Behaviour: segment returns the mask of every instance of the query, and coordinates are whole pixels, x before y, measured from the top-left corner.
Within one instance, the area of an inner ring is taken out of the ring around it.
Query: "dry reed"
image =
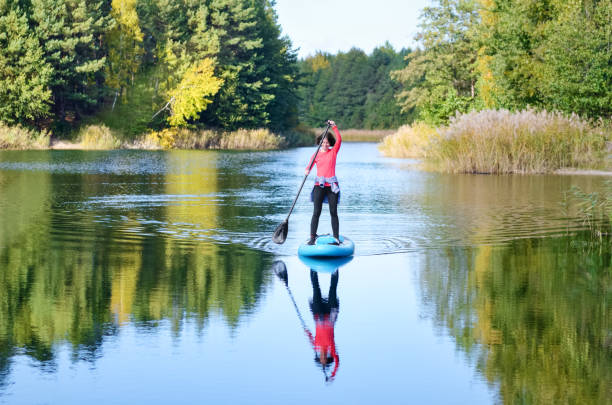
[[[379,147],[384,155],[398,157],[424,157],[431,166],[445,172],[480,173],[544,173],[566,168],[600,168],[604,164],[606,155],[606,142],[610,137],[610,130],[600,122],[595,123],[582,119],[576,115],[567,116],[562,114],[528,109],[523,111],[515,112],[504,110],[487,110],[462,114],[452,118],[448,126],[439,128],[435,131],[421,124],[403,127],[396,133],[384,139]]]
[[[105,150],[116,149],[121,146],[121,142],[119,138],[113,134],[113,133],[109,128],[104,125],[88,125],[79,132],[78,139],[82,149]]]
[[[45,149],[49,147],[50,141],[50,134],[46,131],[38,131],[24,128],[20,126],[14,126],[10,127],[1,122],[0,123],[0,149]]]
[[[385,156],[403,158],[423,158],[427,156],[428,148],[437,136],[437,131],[433,128],[423,123],[416,123],[413,125],[406,125],[402,126],[394,133],[385,137],[379,145],[379,149]]]
[[[474,173],[544,173],[567,167],[578,168],[593,168],[601,165],[605,156],[606,132],[601,124],[595,125],[575,115],[568,116],[544,111],[538,112],[530,109],[513,113],[506,110],[487,110],[459,115],[452,119],[448,126],[439,130],[441,136],[431,145],[432,157],[443,171]]]
[[[210,130],[166,129],[158,132],[152,132],[140,138],[134,143],[134,147],[146,149],[215,149],[248,150],[265,150],[278,149],[285,146],[284,139],[266,129],[259,129],[251,130],[241,129],[231,132],[222,132]]]

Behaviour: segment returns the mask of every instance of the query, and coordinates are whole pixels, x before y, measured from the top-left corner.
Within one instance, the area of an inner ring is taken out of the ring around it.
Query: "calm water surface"
[[[311,210],[309,180],[289,221],[289,237],[284,245],[274,245],[270,238],[275,227],[284,219],[296,193],[312,148],[275,152],[243,153],[204,151],[149,152],[145,151],[84,152],[76,151],[0,152],[0,402],[13,404],[148,403],[527,403],[609,404],[612,392],[611,265],[609,246],[594,248],[587,241],[584,227],[562,203],[564,193],[575,185],[588,192],[606,190],[606,178],[594,176],[518,176],[444,175],[416,170],[415,161],[380,158],[374,144],[344,144],[336,167],[342,190],[340,213],[341,232],[356,241],[356,256],[336,271],[303,263],[294,253],[308,235]],[[326,337],[338,354],[323,365],[310,340]],[[317,308],[327,307],[336,323],[315,323]],[[318,233],[330,232],[329,215],[324,210]],[[272,270],[287,269],[287,284]]]

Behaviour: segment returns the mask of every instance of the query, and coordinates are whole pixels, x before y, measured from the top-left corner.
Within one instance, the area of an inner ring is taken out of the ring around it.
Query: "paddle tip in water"
[[[275,230],[272,238],[273,242],[277,243],[278,244],[282,244],[285,242],[288,232],[288,221],[285,221],[279,225]]]

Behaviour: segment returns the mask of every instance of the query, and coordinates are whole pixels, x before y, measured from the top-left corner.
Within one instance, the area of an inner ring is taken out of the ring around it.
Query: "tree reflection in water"
[[[517,240],[503,247],[482,246],[473,248],[449,249],[443,252],[428,252],[420,276],[422,299],[426,310],[440,328],[447,331],[455,340],[457,344],[476,364],[477,369],[492,383],[499,386],[503,403],[578,403],[582,404],[605,403],[609,399],[612,377],[612,341],[610,335],[611,312],[608,305],[612,296],[610,253],[610,243],[591,249],[580,248],[589,245],[578,236],[570,237]]]

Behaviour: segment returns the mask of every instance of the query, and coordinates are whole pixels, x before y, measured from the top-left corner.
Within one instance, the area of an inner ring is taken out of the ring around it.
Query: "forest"
[[[265,128],[279,135],[300,126],[316,127],[331,116],[344,128],[396,128],[416,121],[445,126],[454,115],[484,110],[520,111],[527,108],[576,115],[583,118],[609,120],[612,113],[612,0],[435,0],[421,12],[415,47],[397,50],[385,43],[368,54],[357,48],[335,54],[320,52],[299,60],[293,44],[278,23],[273,0],[84,0],[1,0],[0,5],[0,123],[3,129],[17,126],[48,131],[57,137],[68,136],[83,124],[102,124],[128,137],[166,128],[230,130]]]

